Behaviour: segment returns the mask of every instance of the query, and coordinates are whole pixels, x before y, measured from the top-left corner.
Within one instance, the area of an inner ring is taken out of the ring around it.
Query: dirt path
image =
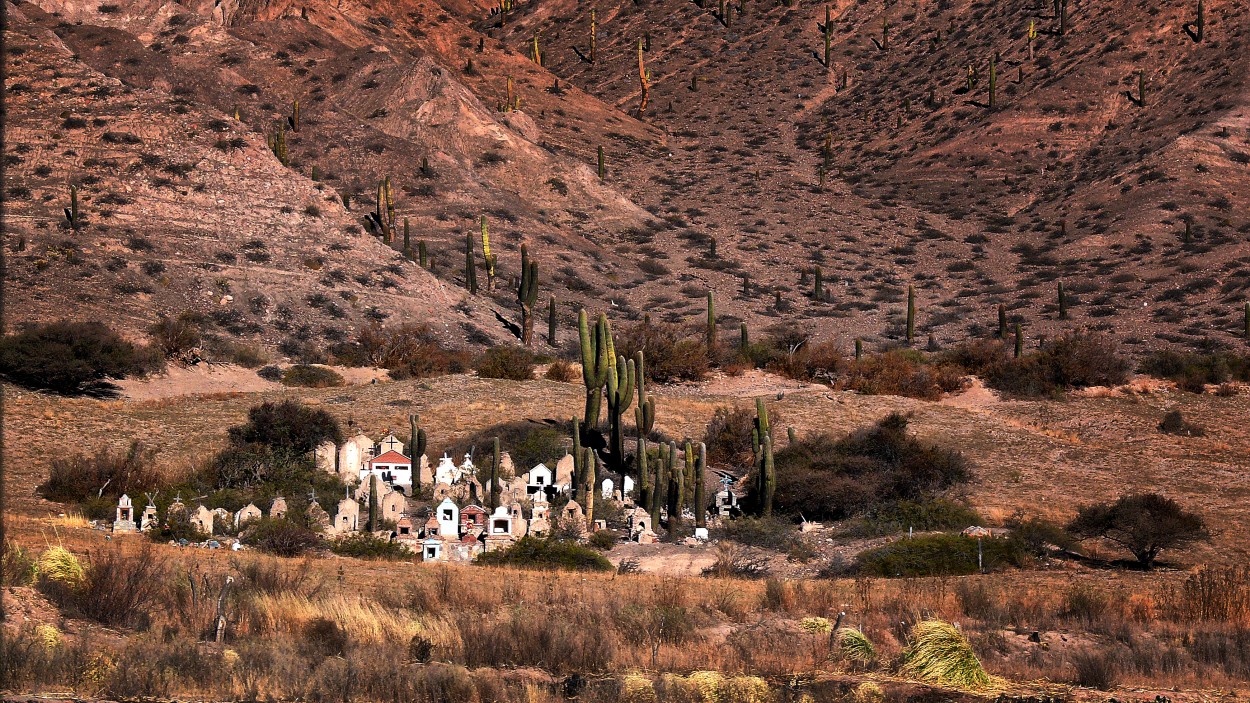
[[[268,381],[257,375],[256,371],[231,364],[217,364],[201,363],[193,366],[170,365],[165,372],[143,379],[127,379],[116,383],[122,390],[122,397],[129,400],[144,401],[183,396],[207,395],[229,393],[258,393],[283,389],[280,383]],[[340,374],[349,386],[389,381],[388,373],[385,369],[363,368],[329,367]]]

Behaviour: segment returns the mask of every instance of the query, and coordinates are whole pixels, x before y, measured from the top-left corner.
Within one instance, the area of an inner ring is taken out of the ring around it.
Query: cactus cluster
[[[367,221],[373,231],[387,243],[392,242],[394,233],[395,221],[395,210],[390,179],[388,175],[378,184],[375,199],[375,209],[367,215]]]
[[[284,127],[279,125],[275,131],[267,135],[267,143],[271,151],[283,166],[289,166],[289,156]]]
[[[500,112],[511,112],[520,110],[520,95],[514,93],[513,80],[509,74],[506,78],[505,96],[504,100],[497,104],[497,110]]]

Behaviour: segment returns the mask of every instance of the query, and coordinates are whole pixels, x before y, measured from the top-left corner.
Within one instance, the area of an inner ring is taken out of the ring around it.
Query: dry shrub
[[[72,503],[90,500],[92,504],[84,506],[90,517],[101,518],[111,517],[118,498],[123,494],[138,497],[144,492],[159,490],[167,485],[167,479],[155,460],[157,451],[144,445],[140,440],[133,440],[126,449],[118,452],[103,446],[93,454],[79,453],[63,458],[53,458],[49,479],[37,489],[44,498],[55,502]]]
[[[722,542],[717,544],[715,561],[710,565],[702,570],[702,575],[707,577],[726,578],[732,577],[739,578],[757,579],[766,577],[770,571],[767,558],[759,556],[746,547],[729,542]]]
[[[773,372],[799,380],[832,383],[839,373],[846,368],[847,363],[839,345],[833,342],[804,343],[796,347],[797,342],[780,337],[770,337],[769,341],[776,349],[767,366]]]
[[[154,604],[164,593],[164,581],[168,571],[165,559],[158,557],[149,544],[145,544],[138,552],[124,552],[118,547],[99,551],[92,554],[80,577],[65,572],[65,566],[55,571],[42,558],[40,565],[40,585],[42,590],[60,606],[78,615],[106,625],[134,627],[148,624]]]
[[[461,613],[452,620],[466,646],[462,654],[464,663],[471,667],[485,666],[496,667],[534,666],[553,672],[604,671],[610,666],[617,643],[611,629],[589,617],[589,613],[573,610],[562,612],[559,617],[532,609],[512,609],[493,617],[485,617],[473,612]]]
[[[515,346],[496,346],[488,349],[480,356],[475,365],[475,369],[479,377],[512,380],[531,380],[533,376],[535,361],[533,353],[523,347]]]
[[[1164,598],[1164,610],[1171,619],[1184,623],[1217,622],[1250,627],[1250,568],[1238,567],[1204,566],[1191,573],[1180,588],[1168,591]]]
[[[659,383],[700,380],[706,375],[709,365],[707,350],[700,338],[675,324],[653,322],[648,319],[641,322],[624,326],[615,333],[615,348],[619,354],[633,359],[640,350],[645,354],[646,379]]]
[[[851,362],[835,379],[835,387],[872,395],[896,395],[929,400],[939,399],[943,394],[960,390],[966,385],[963,370],[955,366],[941,363],[928,365],[919,353],[912,351],[894,350],[878,354],[865,356],[858,361]]]
[[[707,448],[707,459],[710,465],[751,466],[754,462],[753,449],[751,439],[755,416],[755,408],[721,406],[716,408],[705,430],[703,440]],[[784,427],[784,417],[780,411],[770,409],[769,413],[771,426]]]
[[[1077,652],[1072,655],[1070,660],[1074,670],[1073,682],[1078,685],[1105,691],[1113,689],[1119,682],[1120,668],[1113,653],[1094,650],[1090,649]]]
[[[361,330],[354,342],[336,345],[333,350],[334,358],[347,365],[387,368],[394,379],[419,378],[463,372],[469,368],[470,358],[466,352],[445,347],[429,326],[421,324],[405,324],[392,327],[368,326]]]
[[[557,360],[549,365],[544,375],[545,379],[557,382],[566,383],[571,383],[578,379],[577,374],[573,365],[563,360]]]

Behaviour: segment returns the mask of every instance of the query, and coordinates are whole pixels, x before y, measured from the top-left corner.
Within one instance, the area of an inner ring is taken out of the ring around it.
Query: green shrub
[[[968,463],[960,452],[919,441],[907,432],[908,418],[893,412],[873,426],[839,437],[826,433],[806,436],[794,444],[785,446],[775,456],[776,478],[774,510],[795,517],[801,515],[810,520],[841,520],[880,506],[900,501],[922,502],[970,477]],[[756,502],[753,488],[746,500],[748,506]]]
[[[1184,352],[1173,350],[1160,350],[1149,354],[1142,359],[1139,366],[1139,372],[1158,378],[1172,380],[1186,388],[1199,388],[1206,384],[1220,384],[1231,380],[1250,381],[1250,354],[1240,355],[1231,352],[1215,351],[1203,353]]]
[[[341,556],[375,560],[400,560],[413,558],[414,554],[406,545],[381,538],[366,532],[358,532],[334,541],[330,545],[331,551]]]
[[[850,532],[858,536],[873,536],[899,533],[913,529],[917,531],[961,530],[969,526],[982,524],[983,519],[974,509],[954,501],[938,498],[929,498],[916,501],[904,500],[885,503],[871,508],[850,528]]]
[[[510,566],[543,570],[558,569],[577,571],[613,571],[611,563],[599,552],[574,542],[525,536],[508,548],[480,554],[475,563],[487,565]]]
[[[78,323],[61,321],[51,323],[0,338],[0,376],[28,388],[46,390],[65,395],[111,396],[117,394],[117,387],[107,379],[120,379],[159,370],[163,364],[159,352],[131,344],[99,322]]]
[[[475,369],[479,377],[513,380],[532,380],[534,373],[535,360],[533,354],[523,347],[511,346],[496,346],[488,349],[479,357]]]
[[[344,378],[334,370],[325,367],[305,364],[297,364],[286,369],[281,379],[281,383],[288,386],[315,388],[337,387],[345,384]]]
[[[590,546],[601,551],[609,551],[616,546],[621,537],[620,533],[612,530],[602,529],[596,531],[590,536],[589,541]]]
[[[909,577],[974,574],[978,572],[978,540],[956,533],[950,534],[925,535],[901,540],[860,553],[856,558],[856,570],[863,574],[885,577]],[[1029,559],[1021,542],[1011,539],[986,538],[982,540],[984,567],[987,571],[1026,565]]]
[[[289,520],[265,517],[254,522],[242,535],[242,541],[263,552],[286,557],[298,556],[322,545],[322,537],[311,529]]]
[[[444,448],[449,455],[460,457],[469,452],[480,452],[489,450],[496,436],[500,439],[501,446],[506,448],[517,470],[525,471],[541,462],[552,468],[558,460],[567,454],[570,445],[571,424],[567,422],[541,423],[534,420],[519,420],[482,428]],[[487,462],[479,460],[479,470],[488,470]],[[478,477],[483,482],[487,480],[487,474],[483,473]]]
[[[707,373],[709,362],[707,350],[702,340],[674,324],[654,322],[647,320],[634,324],[624,325],[614,332],[616,352],[628,359],[636,357],[637,352],[642,351],[645,355],[645,368],[647,380],[659,383],[701,380]]]
[[[173,357],[200,346],[202,339],[201,332],[197,317],[193,314],[185,313],[173,318],[163,316],[149,327],[148,331],[153,345],[167,357]]]
[[[342,431],[336,419],[325,410],[307,407],[294,400],[285,400],[280,402],[265,402],[250,408],[247,423],[229,429],[229,436],[232,443],[238,445],[259,444],[296,455],[307,454],[324,441],[340,444],[343,440]]]

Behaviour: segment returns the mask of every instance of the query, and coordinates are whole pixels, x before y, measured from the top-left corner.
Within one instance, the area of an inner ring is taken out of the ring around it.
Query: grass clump
[[[861,630],[849,627],[842,627],[835,632],[835,640],[839,651],[844,658],[853,662],[866,665],[875,661],[877,657],[875,647]]]
[[[483,565],[509,566],[544,570],[559,569],[577,571],[612,571],[613,567],[607,559],[597,551],[570,541],[551,539],[543,539],[526,536],[507,548],[481,554],[474,562]]]
[[[84,566],[77,556],[62,546],[58,545],[50,548],[41,554],[35,565],[35,572],[39,579],[69,585],[77,584],[83,580],[85,573]]]
[[[924,681],[961,689],[980,690],[988,687],[992,682],[967,641],[957,628],[951,624],[940,620],[926,620],[920,622],[913,628],[911,645],[905,653],[905,662],[902,669],[903,673],[916,676]]]

